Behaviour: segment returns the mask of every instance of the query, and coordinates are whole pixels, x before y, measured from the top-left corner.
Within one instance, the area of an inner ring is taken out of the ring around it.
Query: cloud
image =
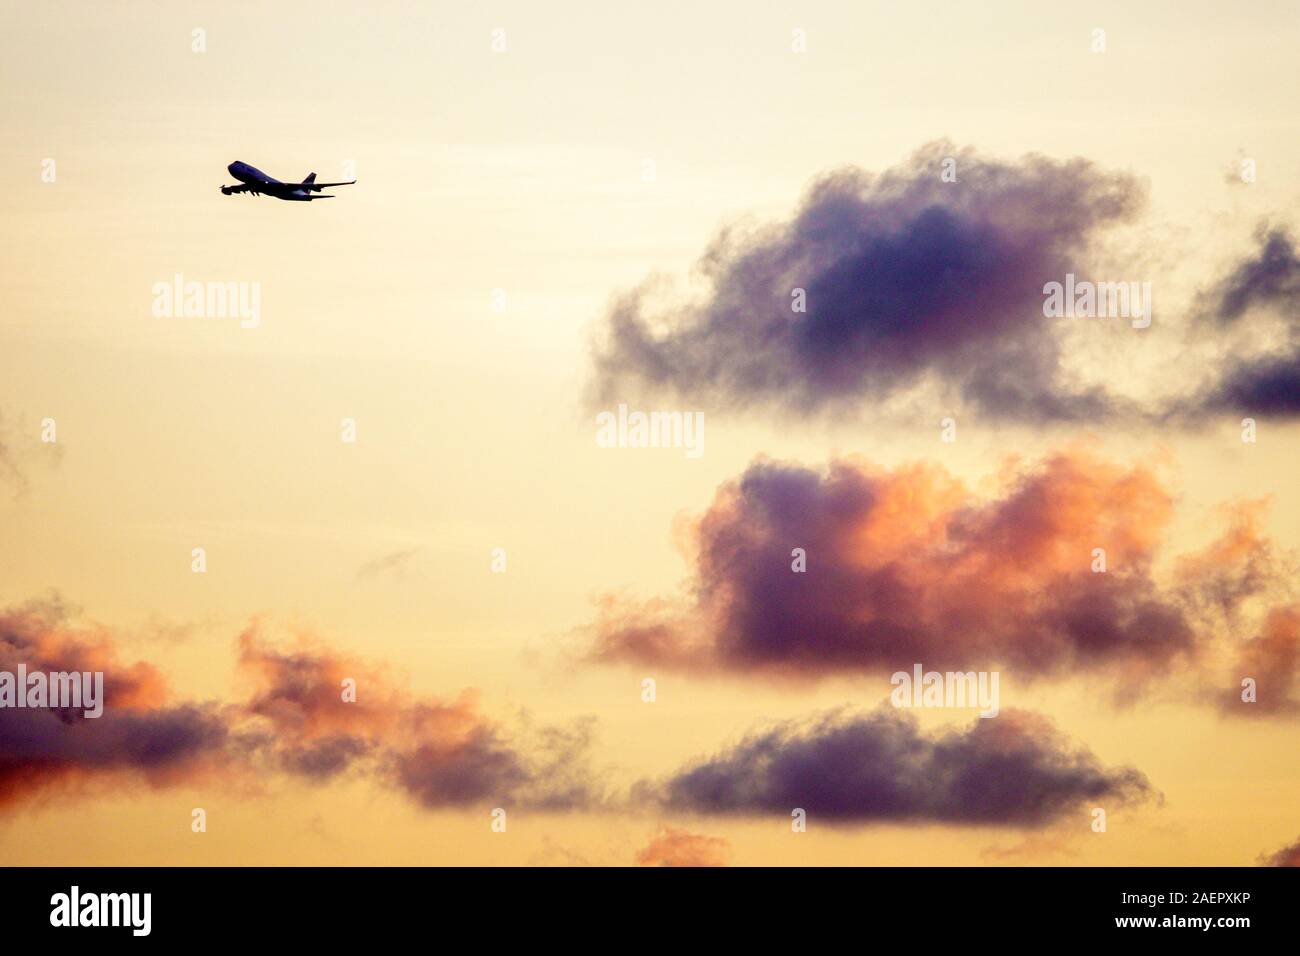
[[[358,660],[336,654],[324,646],[300,639],[298,648],[283,651],[261,640],[256,622],[237,637],[238,665],[249,694],[240,707],[250,721],[258,749],[272,756],[285,771],[324,780],[346,770],[358,759],[373,752],[381,738],[395,731],[401,709],[406,706],[388,686],[383,676]],[[356,701],[344,701],[344,679],[356,682]]]
[[[1106,769],[1089,750],[1071,745],[1043,716],[1009,709],[993,720],[977,718],[967,730],[925,734],[912,715],[884,705],[869,713],[836,711],[803,721],[789,721],[752,733],[733,746],[684,768],[662,782],[641,784],[637,795],[668,810],[713,815],[788,815],[800,807],[810,816],[838,823],[940,823],[956,825],[1006,825],[1035,829],[1100,802],[1109,808],[1141,802],[1155,794],[1145,776],[1134,768]]]
[[[196,782],[219,768],[223,778],[269,782],[292,779],[322,784],[348,772],[395,790],[428,809],[480,803],[551,810],[598,804],[601,796],[585,761],[592,728],[587,721],[568,726],[535,726],[524,717],[506,725],[481,714],[475,692],[466,690],[452,700],[413,696],[396,687],[382,670],[303,637],[290,649],[263,640],[255,623],[236,638],[240,695],[228,702],[175,701],[160,673],[148,663],[122,664],[112,636],[101,629],[72,627],[68,610],[56,601],[32,603],[0,612],[0,670],[104,672],[103,716],[89,719],[55,710],[0,708],[0,807],[52,791],[84,790],[93,782],[116,788],[143,781],[158,787]],[[355,681],[355,700],[344,700],[344,680]]]
[[[1289,845],[1285,846],[1271,854],[1261,854],[1260,859],[1261,865],[1277,867],[1300,867],[1300,838],[1293,842]]]
[[[763,812],[799,793],[797,805],[834,819],[912,818],[951,822],[1000,821],[1033,826],[1063,812],[1073,799],[1106,797],[1123,802],[1148,790],[1140,773],[1102,770],[1087,752],[1071,749],[1040,717],[1009,711],[964,733],[924,737],[911,718],[886,707],[866,716],[829,715],[801,725],[787,724],[752,736],[731,751],[688,769],[661,785],[641,781],[629,798],[610,799],[589,762],[592,722],[536,726],[528,718],[496,722],[482,713],[472,691],[448,700],[414,695],[396,685],[383,670],[304,636],[289,644],[266,641],[255,622],[236,638],[238,696],[226,703],[175,700],[157,670],[147,663],[122,664],[111,636],[96,627],[73,628],[62,605],[31,604],[0,613],[0,668],[104,670],[106,703],[102,718],[90,719],[43,709],[0,709],[0,807],[45,794],[120,791],[140,783],[165,787],[229,781],[326,783],[349,774],[401,794],[426,809],[481,805],[536,811],[637,809],[650,800],[664,810],[730,813]],[[668,828],[638,854],[638,863],[709,865],[725,863],[726,842]],[[997,779],[1016,781],[1000,789]]]
[[[382,673],[359,660],[340,655],[319,644],[302,639],[295,650],[276,649],[263,642],[252,627],[238,638],[241,669],[253,679],[254,690],[245,710],[271,728],[260,737],[260,747],[272,755],[283,771],[325,780],[356,766],[428,808],[492,801],[500,805],[523,804],[535,809],[565,809],[597,800],[584,761],[590,733],[589,725],[534,728],[526,722],[510,730],[480,714],[476,692],[466,691],[450,701],[414,697],[397,689]],[[354,681],[356,700],[344,700],[343,681]]]
[[[1267,500],[1236,500],[1223,505],[1218,510],[1228,525],[1222,534],[1202,550],[1179,556],[1176,562],[1177,578],[1185,584],[1180,595],[1185,599],[1217,610],[1225,620],[1231,620],[1239,609],[1251,598],[1285,599],[1289,592],[1290,575],[1281,561],[1274,545],[1262,527],[1268,504]]]
[[[1286,229],[1264,225],[1256,233],[1257,249],[1234,266],[1213,286],[1202,294],[1202,306],[1208,319],[1226,324],[1238,321],[1253,307],[1278,308],[1291,312],[1300,307],[1300,260],[1296,253],[1294,239]]]
[[[1213,392],[1208,395],[1201,406],[1204,411],[1226,411],[1265,417],[1289,417],[1300,414],[1300,352],[1290,352],[1286,354],[1237,363],[1228,370]]]
[[[661,283],[650,282],[620,298],[606,317],[594,356],[593,403],[625,398],[633,389],[650,388],[725,407],[765,403],[800,414],[883,401],[921,384],[938,382],[983,415],[1030,422],[1095,420],[1116,410],[1117,402],[1099,387],[1072,387],[1062,369],[1058,325],[1043,316],[1043,284],[1087,271],[1096,240],[1108,228],[1132,219],[1145,203],[1145,186],[1128,173],[1106,172],[1082,158],[1059,163],[1033,154],[1015,162],[990,159],[941,141],[922,147],[908,162],[879,174],[844,167],[816,180],[791,220],[747,231],[727,228],[709,245],[698,266],[710,289],[700,302],[660,304]],[[941,181],[941,164],[947,156],[956,159],[957,182]],[[796,288],[806,294],[806,312],[792,309]]]
[[[592,858],[555,841],[550,837],[544,835],[541,849],[532,854],[527,865],[533,866],[558,867],[587,867],[599,865],[608,865],[595,862]]]
[[[1300,716],[1300,604],[1271,608],[1257,636],[1242,644],[1233,672],[1236,678],[1231,689],[1225,692],[1220,699],[1221,708],[1227,715],[1249,717]],[[1239,682],[1246,678],[1254,679],[1256,686],[1256,700],[1250,703],[1244,702],[1241,696],[1244,691]]]
[[[648,844],[637,852],[635,862],[640,866],[685,867],[726,867],[730,847],[728,841],[722,838],[696,834],[683,829],[668,826],[662,828],[652,838]]]
[[[619,596],[604,596],[586,653],[588,659],[658,665],[683,670],[813,677],[836,673],[891,673],[921,663],[932,670],[1005,667],[1024,679],[1107,670],[1126,692],[1197,657],[1201,625],[1213,613],[1221,617],[1264,589],[1270,578],[1265,541],[1244,517],[1204,553],[1185,556],[1174,585],[1161,586],[1152,573],[1172,512],[1172,496],[1150,468],[1118,466],[1082,451],[1062,451],[1029,465],[1008,468],[991,497],[978,498],[940,466],[909,463],[887,471],[859,459],[837,459],[825,471],[761,459],[720,489],[708,511],[691,526],[688,547],[692,570],[685,597],[638,602]],[[1105,550],[1105,573],[1093,571],[1098,547]],[[796,573],[795,548],[804,551],[807,571]]]
[[[411,561],[421,550],[417,547],[392,552],[374,558],[362,565],[357,574],[359,580],[390,573],[403,573],[409,566]]]
[[[78,714],[52,709],[0,708],[0,806],[46,793],[83,791],[96,784],[130,784],[143,782],[160,787],[200,778],[223,765],[229,732],[220,708],[214,705],[171,701],[167,686],[156,670],[148,664],[125,665],[119,661],[111,641],[105,635],[71,628],[64,608],[56,602],[30,604],[0,612],[0,670],[15,672],[21,663],[31,672],[104,672],[104,708],[100,718],[87,719]]]
[[[3,417],[0,415],[0,487],[9,486],[15,494],[20,495],[28,490],[29,484],[25,469],[21,465],[19,455],[5,427]]]
[[[1089,832],[1067,824],[1054,829],[1027,832],[1010,845],[994,844],[980,850],[981,858],[992,861],[1029,861],[1029,865],[1050,857],[1078,857],[1077,842],[1080,836]]]
[[[415,748],[395,751],[391,757],[395,781],[408,795],[427,808],[488,800],[502,806],[520,805],[535,810],[566,810],[596,807],[602,800],[585,761],[591,737],[591,723],[581,722],[572,727],[550,727],[528,731],[517,738],[507,737],[500,728],[480,723],[469,735],[448,742],[440,737],[422,738]]]
[[[1219,281],[1200,295],[1198,328],[1219,331],[1237,326],[1253,311],[1280,318],[1286,326],[1281,341],[1262,351],[1244,357],[1230,356],[1217,371],[1198,401],[1192,403],[1193,415],[1224,411],[1264,417],[1289,417],[1300,414],[1300,262],[1292,235],[1285,228],[1262,226],[1256,235],[1257,249],[1233,266]],[[1264,338],[1254,333],[1252,341]]]

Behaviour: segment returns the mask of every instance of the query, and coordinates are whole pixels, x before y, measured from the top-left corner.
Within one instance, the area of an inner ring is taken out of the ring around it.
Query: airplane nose
[[[240,165],[238,160],[227,167],[228,172],[233,176],[236,172],[236,167]]]

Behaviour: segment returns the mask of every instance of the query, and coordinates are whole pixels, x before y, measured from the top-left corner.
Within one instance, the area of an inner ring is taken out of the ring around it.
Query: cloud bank
[[[253,624],[236,641],[243,696],[229,703],[175,701],[158,672],[148,663],[123,664],[110,634],[73,627],[59,604],[36,603],[0,612],[0,669],[14,671],[21,662],[30,670],[104,672],[104,713],[95,720],[50,709],[0,708],[0,806],[59,792],[210,782],[218,768],[224,778],[259,784],[286,778],[321,784],[347,774],[359,774],[397,791],[426,808],[489,804],[552,810],[597,805],[601,798],[584,760],[591,728],[582,722],[571,727],[533,726],[523,719],[508,727],[483,715],[471,690],[449,701],[409,695],[394,687],[378,669],[304,638],[290,650],[263,641]],[[356,692],[350,700],[346,680]]]

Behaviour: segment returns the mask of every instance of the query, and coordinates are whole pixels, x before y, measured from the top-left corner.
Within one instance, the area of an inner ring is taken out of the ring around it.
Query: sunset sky
[[[1300,509],[1294,473],[1300,430],[1300,124],[1294,106],[1300,10],[1294,3],[699,4],[55,3],[12,5],[0,35],[0,159],[6,190],[0,284],[0,667],[104,670],[108,704],[99,721],[0,709],[0,864],[13,865],[549,864],[916,865],[1253,865],[1300,840]],[[890,674],[913,668],[1000,672],[1001,713],[890,706]],[[1153,319],[1044,317],[1042,287],[1066,277],[1152,284]],[[596,415],[619,408],[704,413],[704,450],[599,447]],[[259,285],[261,319],[155,317],[153,288],[174,278]],[[220,194],[237,159],[286,181],[358,179],[324,204]]]

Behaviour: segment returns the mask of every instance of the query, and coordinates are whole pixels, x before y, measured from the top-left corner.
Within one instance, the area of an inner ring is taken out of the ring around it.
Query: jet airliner
[[[227,195],[250,193],[255,196],[265,194],[285,201],[310,201],[322,198],[336,198],[332,195],[319,195],[323,188],[354,184],[356,180],[346,182],[316,183],[316,173],[312,172],[300,183],[282,183],[259,170],[241,161],[236,161],[228,166],[228,172],[242,185],[220,187],[222,194]]]

